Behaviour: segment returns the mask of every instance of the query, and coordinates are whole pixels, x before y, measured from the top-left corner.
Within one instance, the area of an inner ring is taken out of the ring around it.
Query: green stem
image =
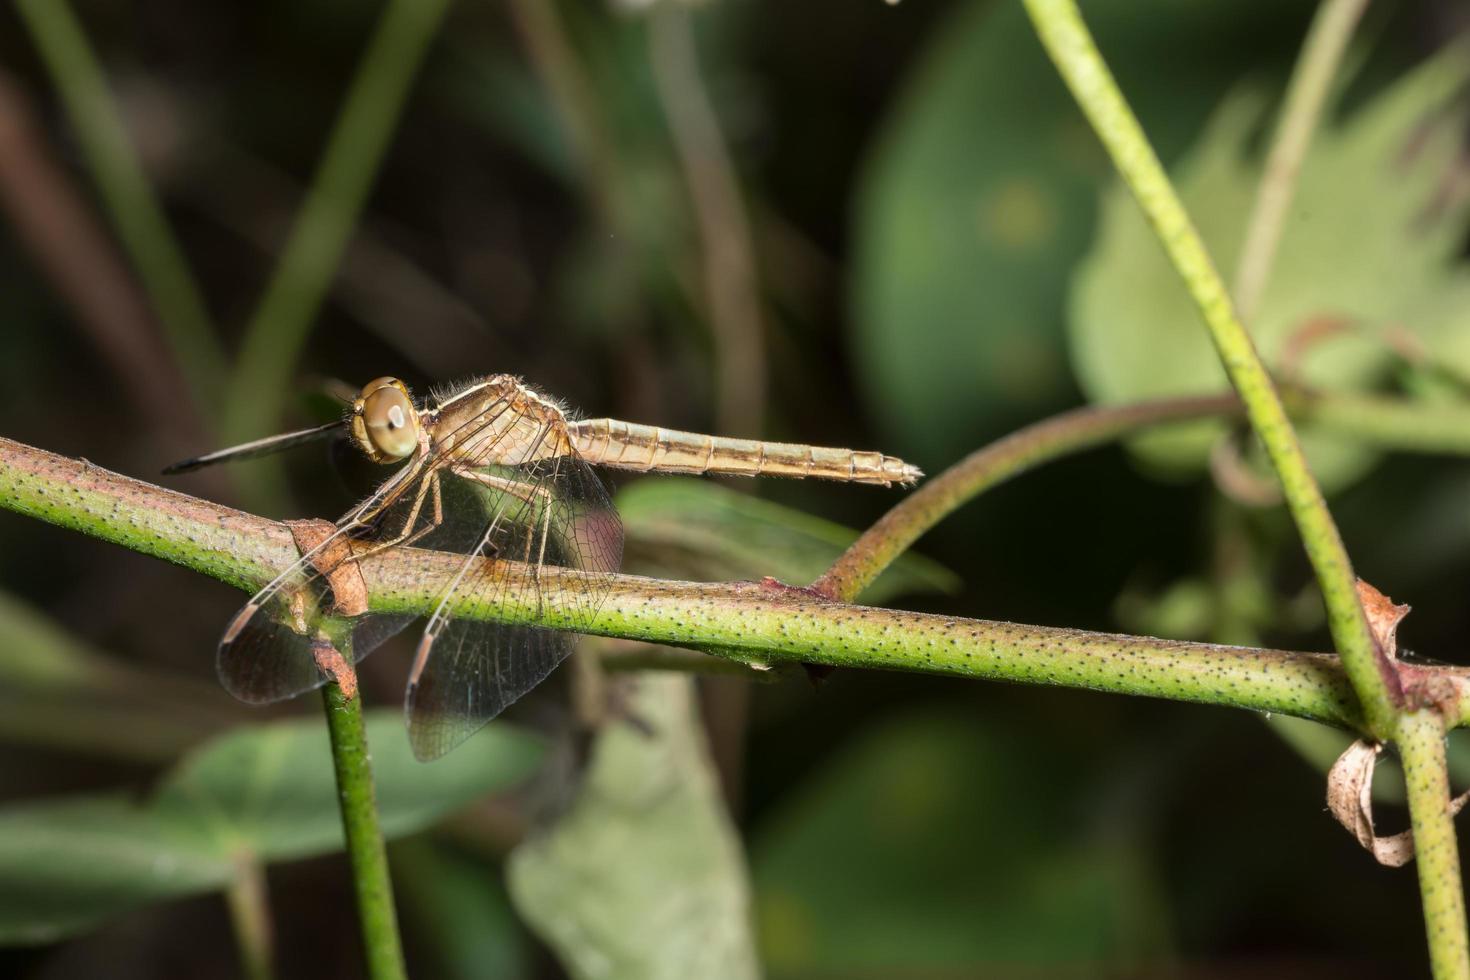
[[[1236,274],[1233,294],[1240,319],[1246,323],[1253,322],[1270,273],[1302,163],[1336,75],[1339,64],[1368,0],[1321,0],[1288,87],[1285,103],[1273,140],[1248,225]]]
[[[1282,484],[1283,492],[1324,597],[1331,633],[1373,735],[1384,740],[1394,731],[1397,704],[1402,694],[1391,666],[1381,659],[1357,597],[1355,576],[1341,537],[1307,463],[1280,396],[1248,333],[1235,313],[1224,284],[1152,148],[1093,42],[1074,0],[1024,0],[1040,38],[1134,194],[1204,318],[1221,361]]]
[[[1338,658],[1333,656],[1183,642],[930,615],[850,605],[775,583],[681,583],[618,575],[597,583],[606,591],[598,616],[590,623],[571,614],[585,606],[586,583],[582,572],[549,566],[536,571],[517,562],[486,562],[471,573],[509,600],[485,604],[476,593],[449,611],[456,615],[703,648],[719,655],[760,663],[819,663],[1068,686],[1285,713],[1355,730],[1364,723]],[[291,533],[282,525],[0,439],[0,506],[151,554],[253,591],[300,558]],[[426,614],[434,609],[465,562],[464,556],[405,548],[381,553],[359,563],[373,612]],[[1417,685],[1440,684],[1459,724],[1470,719],[1470,669],[1404,666]]]
[[[1125,406],[1082,408],[1059,415],[1022,429],[976,451],[922,485],[866,530],[811,587],[825,596],[850,601],[856,598],[885,568],[934,525],[975,496],[1039,464],[1107,443],[1156,425],[1224,415],[1241,409],[1237,398],[1228,396],[1170,399]]]
[[[212,419],[225,369],[225,358],[214,340],[215,331],[204,300],[125,131],[120,112],[109,93],[105,76],[67,0],[17,0],[16,9],[26,26],[61,97],[112,222],[141,279],[203,417]]]
[[[336,683],[329,683],[322,690],[339,793],[346,846],[352,869],[369,977],[377,980],[406,977],[384,841],[378,822],[369,755],[360,699],[355,692],[349,698]]]
[[[812,586],[823,594],[848,601],[856,599],[880,572],[937,523],[973,497],[1040,464],[1160,426],[1206,418],[1239,416],[1243,406],[1233,394],[1165,399],[1119,406],[1092,406],[1070,411],[1030,425],[978,450],[920,486],[859,537]],[[1290,388],[1282,391],[1291,416],[1311,426],[1365,444],[1403,451],[1470,455],[1470,408],[1453,405],[1426,406],[1398,399],[1332,393],[1325,394]]]
[[[237,369],[231,381],[225,429],[227,438],[242,441],[272,430],[281,409],[298,357],[361,210],[407,96],[408,89],[448,5],[448,0],[390,0],[356,73],[299,216],[244,337]]]
[[[1467,920],[1447,774],[1443,721],[1436,711],[1426,709],[1405,713],[1400,720],[1397,742],[1403,766],[1414,838],[1416,861],[1433,975],[1438,980],[1470,978],[1470,948],[1467,944]]]
[[[242,972],[248,980],[269,980],[274,974],[272,963],[274,945],[264,869],[260,864],[250,858],[239,861],[237,876],[225,892],[232,925],[242,962]]]

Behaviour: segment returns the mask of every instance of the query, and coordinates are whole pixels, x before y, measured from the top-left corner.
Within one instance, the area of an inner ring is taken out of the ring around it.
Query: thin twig
[[[237,863],[237,875],[225,891],[231,922],[241,959],[241,971],[248,980],[270,980],[274,975],[274,934],[271,921],[264,867],[253,859],[243,858]]]
[[[1436,711],[1428,709],[1405,713],[1401,718],[1397,740],[1403,767],[1413,831],[1416,862],[1433,975],[1438,980],[1470,978],[1470,948],[1467,944],[1467,921],[1447,775],[1444,721]]]
[[[1233,294],[1238,315],[1245,324],[1253,323],[1271,271],[1301,167],[1343,55],[1369,0],[1321,0],[1288,87],[1288,91],[1250,217],[1235,276]]]
[[[8,73],[0,72],[0,200],[17,237],[23,241],[72,313],[74,322],[109,364],[152,431],[171,433],[179,443],[201,444],[207,437],[178,364],[161,340],[153,313],[112,240],[94,216],[93,208],[70,175],[50,153],[24,92]]]
[[[1383,740],[1392,735],[1402,691],[1391,665],[1380,656],[1358,600],[1352,564],[1278,392],[1247,331],[1233,309],[1223,281],[1157,157],[1095,45],[1074,0],[1024,0],[1045,47],[1139,203],[1202,314],[1223,365],[1282,484],[1284,495],[1323,594],[1333,639],[1364,710],[1370,733]]]
[[[848,601],[856,599],[878,574],[928,530],[973,497],[1037,465],[1155,427],[1211,417],[1231,418],[1242,414],[1242,404],[1233,394],[1165,399],[1119,406],[1092,406],[1073,410],[1028,426],[978,450],[926,482],[861,535],[812,586],[824,595]],[[1470,408],[1447,405],[1427,406],[1404,400],[1287,388],[1282,391],[1292,417],[1310,426],[1376,447],[1405,451],[1470,455]]]
[[[578,570],[490,561],[474,574],[491,583],[506,579],[527,580],[500,593],[526,598],[492,607],[472,598],[448,610],[452,614],[701,648],[720,655],[768,663],[814,663],[1085,688],[1283,713],[1360,731],[1364,721],[1336,656],[1153,639],[896,611],[837,603],[810,591],[766,583],[687,584],[619,574],[597,584],[607,590],[597,619],[589,625],[563,611],[581,608],[587,582]],[[192,568],[251,591],[289,567],[299,556],[289,529],[276,523],[114,474],[0,438],[0,506]],[[373,613],[425,615],[434,609],[463,565],[463,555],[399,548],[360,562]],[[1442,680],[1458,724],[1470,719],[1470,670],[1419,667],[1422,677]]]
[[[853,601],[888,566],[930,528],[975,496],[1039,464],[1106,443],[1156,425],[1224,415],[1240,411],[1239,399],[1228,396],[1170,399],[1131,405],[1079,408],[1026,427],[976,451],[925,483],[866,530],[811,587],[832,598]]]
[[[764,331],[750,227],[736,175],[701,75],[690,13],[683,4],[656,5],[650,16],[650,56],[656,88],[673,137],[698,226],[708,315],[715,344],[717,419],[720,431],[758,436],[762,430],[765,399]]]
[[[356,72],[297,221],[247,329],[228,396],[225,432],[228,439],[242,441],[270,431],[284,402],[289,381],[315,315],[330,284],[401,113],[410,87],[450,0],[391,0],[381,17]]]
[[[550,96],[557,115],[566,132],[575,176],[582,179],[586,196],[600,219],[609,230],[623,231],[624,223],[619,212],[617,190],[621,180],[615,146],[601,117],[591,83],[570,44],[556,5],[542,0],[510,0],[508,10],[525,46],[533,67]]]
[[[355,690],[348,697],[335,681],[324,686],[323,696],[339,793],[347,852],[350,859],[369,976],[374,980],[397,980],[406,976],[384,840],[379,824],[360,697]]]
[[[735,170],[700,68],[691,12],[684,4],[657,4],[649,15],[649,56],[658,95],[675,146],[697,226],[707,317],[713,342],[715,420],[718,431],[756,436],[762,433],[766,406],[765,328],[750,223]],[[744,679],[720,679],[707,682],[702,689],[702,714],[709,736],[709,744],[728,807],[735,813],[742,807],[746,736],[752,692]]]

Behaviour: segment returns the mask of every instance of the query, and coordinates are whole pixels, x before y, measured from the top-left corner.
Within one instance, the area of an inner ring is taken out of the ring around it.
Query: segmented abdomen
[[[873,452],[711,436],[607,419],[592,419],[569,423],[570,437],[579,454],[592,464],[642,471],[780,476],[796,478],[817,478],[884,485],[914,483],[922,474],[919,469],[897,458]]]

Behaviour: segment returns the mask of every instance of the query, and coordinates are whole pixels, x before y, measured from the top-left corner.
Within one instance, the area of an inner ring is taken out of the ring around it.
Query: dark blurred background
[[[96,152],[80,137],[63,92],[85,62],[47,63],[33,41],[40,14],[0,9],[0,430],[7,437],[154,482],[165,463],[224,444],[331,418],[334,386],[394,373],[416,387],[513,371],[587,414],[728,434],[884,450],[937,472],[994,437],[1107,392],[1075,350],[1088,328],[1075,277],[1094,252],[1110,169],[1013,2],[714,2],[708,4],[452,3],[419,47],[384,58],[411,79],[401,111],[366,93],[388,143],[345,142],[336,184],[317,178],[323,151],[386,7],[376,2],[71,2],[205,308],[175,334],[115,217],[130,191],[98,192]],[[751,878],[761,957],[770,976],[1407,976],[1426,968],[1413,870],[1378,869],[1324,813],[1321,766],[1338,737],[1230,711],[1075,692],[842,671],[824,683],[709,684],[703,696]],[[1329,647],[1303,558],[1281,511],[1225,496],[1202,465],[1168,465],[1112,447],[1042,468],[971,503],[921,542],[929,586],[882,601],[972,617],[1316,649]],[[265,713],[233,704],[214,684],[211,649],[242,596],[200,576],[21,517],[0,515],[0,612],[92,653],[162,699],[205,707],[166,732],[147,732],[146,697],[116,711],[138,738],[114,739],[106,712],[62,695],[0,723],[0,805],[117,789],[142,798],[180,755],[219,731],[287,715],[315,716],[314,702]],[[1237,157],[1258,168],[1261,144],[1315,5],[1303,2],[1085,3],[1104,50],[1167,164],[1186,161],[1227,94],[1257,92],[1259,113]],[[1470,537],[1466,460],[1387,453],[1362,462],[1329,489],[1359,572],[1415,611],[1399,635],[1416,653],[1462,663]],[[558,977],[567,964],[507,904],[501,861],[528,825],[522,812],[485,831],[427,831],[394,845],[412,973],[421,975]],[[0,972],[21,976],[232,976],[240,970],[225,905],[216,893],[122,911],[66,939],[0,950]],[[354,976],[362,968],[341,855],[269,865],[280,976]],[[165,485],[276,517],[336,516],[371,483],[367,467],[310,447],[276,460],[167,481]],[[1372,103],[1467,24],[1460,3],[1373,4],[1351,54],[1347,107]],[[854,528],[872,523],[901,492],[763,480],[733,489]],[[352,220],[353,179],[366,196],[340,259],[308,243],[283,279],[276,265],[305,200]],[[367,661],[369,701],[396,705],[406,662],[398,650]],[[1395,179],[1385,172],[1336,185],[1344,221]],[[259,301],[275,279],[280,323],[299,322],[300,343],[268,341]],[[555,730],[559,688],[514,720]],[[1445,204],[1456,254],[1464,238],[1463,207]],[[1364,388],[1403,380],[1381,364]],[[444,937],[479,936],[494,955]],[[1462,110],[1438,121],[1462,133]]]

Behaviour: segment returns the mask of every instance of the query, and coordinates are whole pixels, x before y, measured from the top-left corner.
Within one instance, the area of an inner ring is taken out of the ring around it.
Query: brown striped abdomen
[[[830,479],[888,486],[913,483],[923,475],[918,468],[882,453],[711,436],[607,419],[572,421],[568,426],[572,442],[580,456],[596,465],[643,471]]]

